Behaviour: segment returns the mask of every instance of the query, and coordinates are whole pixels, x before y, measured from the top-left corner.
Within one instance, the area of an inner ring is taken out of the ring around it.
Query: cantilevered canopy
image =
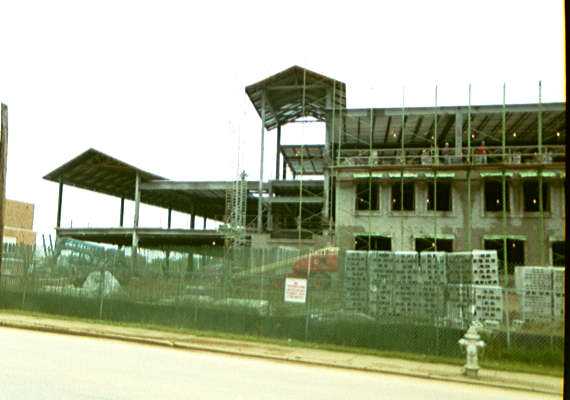
[[[139,173],[141,180],[141,202],[147,204],[186,213],[202,216],[219,221],[223,219],[225,211],[225,191],[231,188],[232,182],[174,182],[142,170],[94,149],[90,149],[46,175],[44,179],[100,193],[127,199],[134,200],[136,174]],[[255,214],[251,210],[255,205],[255,200],[251,194],[248,197],[248,212]],[[250,183],[248,187],[254,185]]]
[[[140,176],[141,182],[146,182],[156,180],[166,180],[159,176],[142,170],[112,157],[97,150],[91,148],[83,153],[64,164],[45,176],[44,179],[55,182],[61,182],[67,185],[114,196],[129,199],[134,199],[135,185],[135,179],[137,172]],[[146,203],[162,206],[163,200],[156,198],[145,199]]]
[[[402,131],[404,135],[404,143],[406,147],[429,147],[433,145],[435,133],[440,147],[447,141],[452,147],[455,143],[455,130],[456,118],[461,118],[463,147],[467,145],[468,106],[454,106],[452,107],[425,107],[404,109],[404,124],[402,124],[402,108],[368,109],[350,109],[343,111],[341,116],[336,112],[334,130],[331,136],[333,143],[341,143],[342,148],[360,148],[370,146],[371,142],[374,147],[397,148],[401,145]],[[505,106],[506,145],[528,146],[537,144],[537,136],[539,108],[542,113],[543,144],[565,144],[565,103],[546,103],[541,105],[535,104],[513,104]],[[501,144],[502,126],[502,105],[471,106],[471,122],[472,144],[477,145],[481,140],[485,140],[487,146],[497,146]],[[437,131],[434,122],[437,114]],[[333,110],[328,110],[330,117]]]
[[[270,130],[279,125],[283,125],[304,116],[312,116],[318,120],[325,121],[327,108],[335,109],[346,108],[345,84],[298,66],[294,66],[254,84],[247,86],[245,90],[260,117],[261,115],[263,93],[265,93],[265,129]]]
[[[295,175],[324,175],[325,158],[325,145],[281,145],[280,149],[286,163]]]

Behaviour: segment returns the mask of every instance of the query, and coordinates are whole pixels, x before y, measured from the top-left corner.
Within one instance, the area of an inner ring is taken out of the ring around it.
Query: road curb
[[[523,385],[517,383],[501,381],[492,381],[481,379],[472,379],[461,376],[451,376],[419,371],[404,370],[395,368],[383,367],[363,367],[340,364],[328,363],[316,360],[305,359],[297,357],[281,356],[254,353],[240,350],[229,350],[211,346],[197,345],[153,338],[93,331],[82,329],[63,328],[51,325],[8,322],[0,320],[0,327],[39,331],[50,333],[115,340],[147,345],[167,347],[183,350],[201,351],[235,356],[269,360],[280,362],[290,362],[305,365],[373,373],[380,373],[426,379],[466,384],[479,385],[497,388],[554,395],[562,395],[561,390],[557,391]]]

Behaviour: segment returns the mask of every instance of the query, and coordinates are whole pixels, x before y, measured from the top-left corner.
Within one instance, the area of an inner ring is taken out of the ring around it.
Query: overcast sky
[[[401,107],[403,86],[407,106],[433,105],[434,84],[438,84],[439,105],[466,104],[468,82],[473,85],[472,103],[477,104],[501,103],[501,85],[506,82],[509,103],[537,102],[538,81],[543,80],[543,101],[564,101],[564,25],[563,0],[444,1],[347,1],[341,2],[277,1],[50,1],[0,0],[0,100],[9,106],[9,146],[7,197],[36,204],[34,229],[39,233],[52,233],[56,222],[57,184],[42,180],[42,176],[91,147],[164,177],[181,180],[230,180],[236,177],[239,142],[241,166],[253,180],[259,177],[260,120],[244,91],[244,87],[296,64],[347,83],[347,107]],[[85,226],[118,226],[119,199],[65,187],[62,225]],[[283,143],[316,143],[324,140],[324,126],[300,124],[283,127]],[[166,211],[144,207],[141,211],[141,226],[166,226]],[[274,171],[275,131],[266,135],[266,171]],[[188,217],[175,214],[174,227],[188,227]],[[132,221],[132,204],[127,205],[126,221]]]

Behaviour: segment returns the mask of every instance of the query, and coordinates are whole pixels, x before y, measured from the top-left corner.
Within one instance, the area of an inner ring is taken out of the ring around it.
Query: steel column
[[[435,97],[434,120],[434,158],[433,162],[434,168],[434,182],[433,197],[434,205],[433,203],[434,217],[434,241],[433,243],[434,251],[437,251],[437,217],[438,219],[437,210],[437,166],[439,163],[438,147],[437,140],[438,136],[437,127],[437,120],[438,114],[437,110],[438,98],[437,99],[438,92],[438,88],[436,84],[435,91]]]
[[[368,201],[369,205],[368,210],[368,250],[371,251],[371,232],[372,230],[371,225],[372,203],[372,174],[371,167],[373,143],[372,144],[373,138],[373,125],[374,117],[373,110],[371,107],[370,111],[370,126],[369,149],[369,170]]]
[[[286,161],[287,160],[283,159],[282,172],[282,179],[285,180],[286,180],[287,174],[287,168]]]
[[[501,116],[502,120],[502,133],[501,131],[502,139],[502,163],[503,163],[501,179],[502,187],[502,225],[503,247],[503,257],[504,279],[504,286],[508,287],[508,270],[507,235],[506,194],[507,187],[505,174],[506,150],[506,87],[503,83],[503,91],[502,114]]]
[[[124,205],[125,199],[123,198],[121,198],[120,207],[120,217],[119,226],[122,227],[123,227],[124,223]]]
[[[405,121],[405,95],[403,90],[402,97],[401,132],[400,139],[401,137],[401,157],[402,155],[401,165],[402,167],[400,171],[401,174],[400,179],[400,211],[404,211],[404,177],[405,151],[405,127],[404,129]],[[404,252],[404,245],[405,241],[404,232],[404,217],[402,214],[400,217],[400,236],[401,241],[400,246],[400,250]]]
[[[138,251],[138,246],[139,240],[137,231],[139,224],[140,197],[140,175],[137,171],[135,179],[135,205],[133,226],[132,243],[132,267],[134,272],[136,266]]]
[[[277,144],[276,155],[275,176],[275,180],[279,180],[280,173],[279,175],[280,160],[281,154],[280,155],[281,137],[281,125],[277,125]]]
[[[471,128],[471,84],[469,84],[468,95],[468,110],[467,133],[467,165],[467,202],[466,208],[467,218],[467,223],[465,229],[465,239],[464,250],[468,251],[472,251],[472,237],[471,233],[472,219],[471,194],[471,137],[472,133]]]
[[[57,219],[56,223],[56,227],[59,228],[61,227],[61,222],[62,206],[63,186],[63,182],[61,178],[60,177],[59,183],[58,200]]]
[[[543,169],[541,164],[538,177],[539,185],[539,220],[540,224],[539,231],[540,265],[544,266],[546,262],[545,257],[545,247],[547,242],[547,238],[545,234],[544,206],[543,191]],[[538,132],[538,149],[540,164],[544,163],[542,144],[542,94],[542,82],[539,80],[538,109],[538,122],[537,126]]]
[[[261,126],[261,131],[260,170],[258,196],[257,228],[259,234],[263,232],[262,208],[263,206],[263,175],[264,153],[264,145],[265,127],[266,109],[265,111],[266,95],[264,90],[262,94],[261,107],[261,117],[262,121]]]

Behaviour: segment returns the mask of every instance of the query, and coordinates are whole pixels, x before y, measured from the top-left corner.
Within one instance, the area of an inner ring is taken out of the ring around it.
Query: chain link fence
[[[481,359],[563,367],[564,333],[564,274],[562,268],[550,273],[550,283],[523,285],[521,276],[515,288],[504,288],[494,281],[492,262],[478,269],[469,269],[476,262],[465,253],[469,263],[460,263],[461,256],[441,253],[343,251],[333,248],[299,250],[287,247],[226,249],[219,247],[161,249],[157,251],[144,250],[139,252],[134,263],[128,249],[109,248],[75,241],[58,240],[58,250],[46,255],[38,254],[33,247],[11,246],[5,247],[0,284],[0,307],[96,319],[231,333],[272,338],[446,357],[462,360],[464,356],[458,342],[474,319],[485,325],[483,337],[487,344]],[[285,301],[288,278],[306,280],[305,302]]]

